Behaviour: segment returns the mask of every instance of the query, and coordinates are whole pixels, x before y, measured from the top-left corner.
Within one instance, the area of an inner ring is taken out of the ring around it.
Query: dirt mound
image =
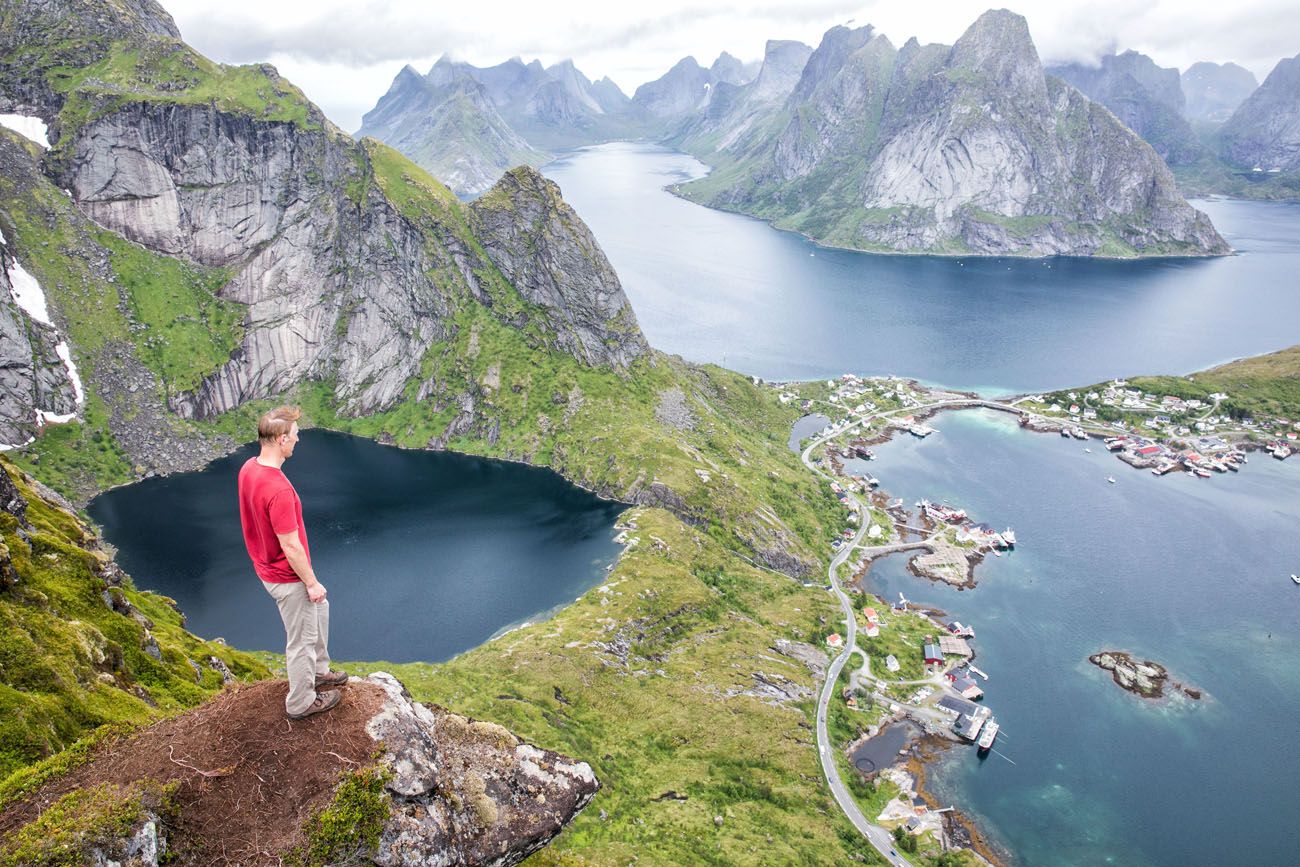
[[[102,745],[89,762],[43,787],[36,795],[6,808],[0,818],[0,838],[38,817],[52,803],[69,792],[105,783],[126,784],[146,777],[163,784],[178,782],[176,824],[169,836],[177,864],[230,865],[279,865],[285,852],[303,842],[302,825],[331,800],[341,772],[371,763],[377,745],[366,732],[366,723],[383,706],[384,692],[372,684],[353,681],[338,708],[297,722],[286,719],[284,709],[287,681],[265,681],[251,685],[235,686],[193,711],[158,723],[126,739]]]

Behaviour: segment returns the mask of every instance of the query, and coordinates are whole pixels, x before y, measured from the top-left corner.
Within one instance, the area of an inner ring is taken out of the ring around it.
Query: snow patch
[[[35,437],[31,437],[25,442],[17,444],[8,444],[0,443],[0,452],[4,452],[23,447],[35,441]]]
[[[46,325],[52,325],[44,293],[37,280],[24,269],[15,258],[8,270],[12,296],[21,309],[34,319]]]
[[[51,145],[48,136],[48,127],[40,118],[21,114],[9,113],[0,114],[0,124],[32,141],[42,147],[48,149]]]
[[[55,347],[56,354],[63,361],[69,378],[73,386],[76,403],[81,406],[85,401],[85,395],[82,381],[71,355],[69,346],[66,340],[62,340]]]

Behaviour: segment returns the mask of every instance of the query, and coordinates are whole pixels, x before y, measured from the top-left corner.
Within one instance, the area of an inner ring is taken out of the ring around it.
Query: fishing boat
[[[1010,548],[1014,548],[1016,544],[1016,539],[1015,534],[1011,528],[1008,528],[1002,532],[1001,535],[1006,544]]]
[[[991,749],[1001,726],[991,717],[984,725],[978,741],[978,747],[980,752],[986,752]]]

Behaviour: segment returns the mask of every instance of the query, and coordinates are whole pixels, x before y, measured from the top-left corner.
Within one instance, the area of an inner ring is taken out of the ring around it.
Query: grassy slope
[[[1185,399],[1200,399],[1208,403],[1210,394],[1222,391],[1230,397],[1220,405],[1224,413],[1237,417],[1255,417],[1261,419],[1282,417],[1295,421],[1300,419],[1300,344],[1274,353],[1251,357],[1185,376],[1141,376],[1128,379],[1129,386],[1151,394],[1180,396]],[[1069,403],[1065,390],[1048,397]],[[1091,389],[1072,389],[1078,393]],[[1092,387],[1100,389],[1104,384]]]
[[[267,670],[251,657],[216,643],[201,641],[183,629],[183,618],[165,597],[136,591],[129,582],[117,592],[153,625],[148,628],[160,650],[160,660],[146,652],[146,627],[134,618],[109,608],[103,595],[109,588],[103,571],[110,558],[91,529],[73,514],[41,496],[8,459],[0,460],[28,502],[27,519],[34,527],[29,544],[21,538],[15,517],[0,513],[0,531],[18,577],[16,585],[0,591],[0,777],[67,746],[102,723],[140,721],[197,704],[222,686],[221,675],[206,662],[211,655],[220,658],[238,676],[264,676]]]

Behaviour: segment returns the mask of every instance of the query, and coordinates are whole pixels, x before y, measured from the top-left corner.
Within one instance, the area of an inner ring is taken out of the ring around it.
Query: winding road
[[[871,822],[863,813],[843,782],[835,761],[834,746],[830,743],[827,723],[829,704],[842,670],[856,650],[857,625],[852,605],[838,578],[838,569],[860,545],[870,523],[866,507],[854,494],[849,494],[859,514],[859,527],[851,543],[843,546],[831,560],[828,570],[829,585],[840,603],[845,618],[846,630],[844,650],[830,665],[818,699],[815,730],[819,757],[823,773],[838,805],[855,827],[890,864],[905,867],[910,863],[895,852],[892,835],[882,827]],[[813,440],[801,453],[801,460],[810,471],[829,482],[833,478],[813,464],[810,457],[813,449],[839,436],[877,419],[900,414],[914,414],[939,409],[985,407],[1020,414],[1024,411],[1014,405],[981,399],[956,398],[913,407],[906,407],[868,415]]]

